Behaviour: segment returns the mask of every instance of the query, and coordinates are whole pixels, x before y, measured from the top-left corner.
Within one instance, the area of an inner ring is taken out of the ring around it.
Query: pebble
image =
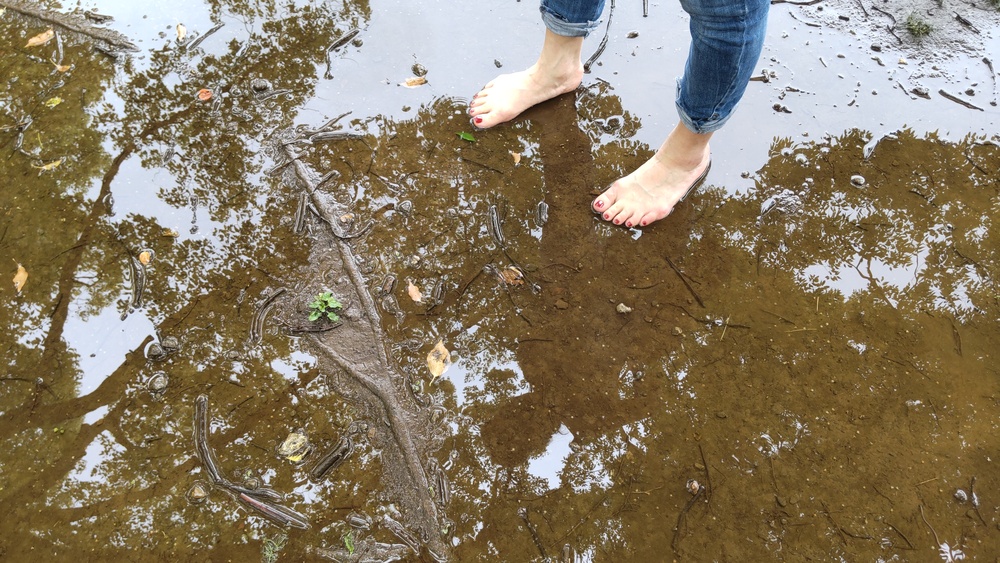
[[[862,187],[866,184],[866,180],[863,176],[859,175],[852,175],[850,179],[852,185],[856,187]]]
[[[623,303],[619,303],[616,308],[617,313],[626,314],[632,312],[632,308],[627,306]]]

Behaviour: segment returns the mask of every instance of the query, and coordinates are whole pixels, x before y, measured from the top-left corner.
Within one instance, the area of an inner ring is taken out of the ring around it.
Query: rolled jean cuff
[[[567,37],[585,37],[598,26],[599,21],[588,21],[576,23],[567,21],[564,17],[552,11],[542,2],[539,9],[540,9],[542,20],[547,29],[557,35]]]
[[[735,109],[735,105],[731,108],[729,112],[724,114],[715,113],[711,116],[707,118],[694,118],[685,110],[680,101],[681,87],[682,78],[677,78],[677,88],[675,105],[680,121],[691,131],[698,134],[703,134],[712,133],[722,128],[732,115]]]

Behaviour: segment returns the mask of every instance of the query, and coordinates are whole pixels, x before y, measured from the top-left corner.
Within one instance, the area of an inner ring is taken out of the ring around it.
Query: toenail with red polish
[[[602,201],[598,200],[595,204],[595,207],[599,209],[602,208],[603,208],[604,204]]]
[[[474,119],[475,123],[482,123],[483,119],[481,116],[476,116]]]
[[[632,224],[630,222],[626,222],[625,225],[626,227],[631,228],[632,226]]]
[[[605,220],[609,220],[610,218],[609,214],[605,213],[603,216],[603,217]]]

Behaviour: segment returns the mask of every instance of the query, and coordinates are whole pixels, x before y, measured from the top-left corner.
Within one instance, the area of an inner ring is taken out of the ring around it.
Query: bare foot
[[[711,164],[708,139],[712,134],[700,135],[691,132],[679,124],[655,155],[630,174],[616,181],[592,202],[592,208],[607,221],[628,227],[646,226],[667,216],[692,187],[703,180]]]
[[[547,30],[544,44],[538,62],[524,71],[499,76],[488,84],[474,96],[470,104],[469,113],[475,126],[479,128],[488,128],[512,119],[527,109],[539,103],[576,89],[582,81],[583,69],[580,59],[583,37],[560,37]]]

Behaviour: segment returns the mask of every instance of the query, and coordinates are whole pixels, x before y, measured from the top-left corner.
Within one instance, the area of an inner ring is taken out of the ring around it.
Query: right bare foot
[[[488,128],[510,120],[532,106],[576,89],[582,83],[583,67],[580,59],[583,37],[562,37],[547,30],[544,44],[538,62],[524,71],[501,75],[489,83],[475,95],[470,103],[469,113],[475,126],[479,128]]]
[[[469,112],[476,127],[487,128],[511,120],[527,109],[537,104],[576,89],[582,81],[583,70],[581,65],[577,72],[566,73],[562,76],[554,76],[544,71],[537,64],[524,71],[498,76],[475,95],[470,104]]]

